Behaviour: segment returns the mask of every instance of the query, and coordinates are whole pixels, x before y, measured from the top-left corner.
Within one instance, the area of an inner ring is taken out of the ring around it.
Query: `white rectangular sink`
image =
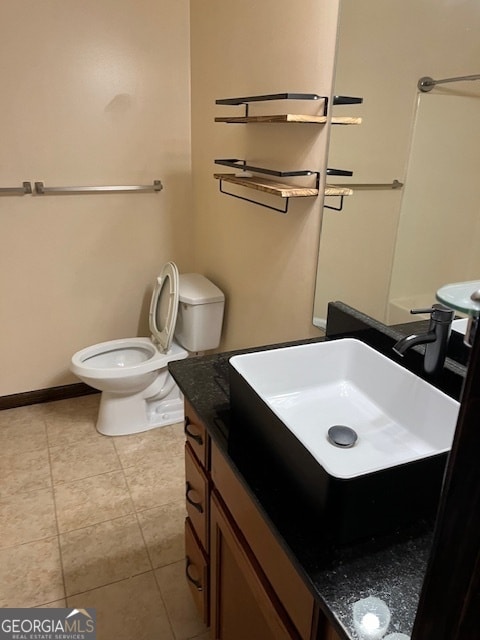
[[[341,339],[335,341],[301,345],[235,356],[229,362],[242,375],[251,387],[307,449],[329,474],[338,478],[351,478],[447,451],[451,448],[459,407],[459,403],[399,365],[356,339]],[[331,443],[328,437],[329,428],[335,425],[344,425],[353,428],[359,438],[351,448],[341,448]]]
[[[310,514],[312,527],[340,543],[385,533],[435,515],[441,490],[447,457],[453,440],[459,408],[459,403],[395,362],[358,340],[347,338],[262,351],[234,356],[229,361],[232,423],[230,438],[230,448],[256,456],[257,464],[263,465],[276,479],[286,507]],[[329,428],[336,425],[347,426],[354,430],[358,440],[350,447],[338,447],[328,436]]]

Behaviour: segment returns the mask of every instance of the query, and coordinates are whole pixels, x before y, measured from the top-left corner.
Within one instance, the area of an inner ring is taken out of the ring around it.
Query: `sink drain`
[[[349,448],[354,446],[358,438],[357,434],[355,430],[347,426],[341,425],[334,425],[329,428],[328,433],[328,438],[333,445],[338,447],[345,448]]]

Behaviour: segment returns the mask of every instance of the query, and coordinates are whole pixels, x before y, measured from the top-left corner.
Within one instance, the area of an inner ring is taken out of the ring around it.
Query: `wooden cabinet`
[[[315,619],[317,613],[313,596],[306,586],[278,541],[225,457],[216,446],[212,446],[212,482],[228,509],[231,518],[240,533],[239,536],[257,560],[282,606],[298,633],[298,637],[308,640],[312,637],[312,627],[317,627]]]
[[[235,526],[222,506],[219,498],[214,493],[211,504],[211,560],[210,564],[211,586],[211,613],[212,639],[220,640],[300,640],[300,637],[286,615],[261,568],[243,540],[241,533]]]
[[[186,504],[188,516],[185,524],[186,576],[200,616],[211,628],[212,640],[319,640],[339,640],[338,636],[327,622],[314,598],[232,466],[228,458],[210,439],[206,428],[187,400],[185,406],[185,435]]]

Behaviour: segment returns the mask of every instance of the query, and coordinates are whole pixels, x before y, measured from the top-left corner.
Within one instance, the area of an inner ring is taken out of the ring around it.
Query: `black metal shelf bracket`
[[[353,171],[349,170],[338,169],[332,168],[327,168],[326,173],[327,176],[346,176],[350,177],[353,176]],[[344,195],[338,195],[331,196],[327,195],[324,197],[338,197],[340,198],[338,207],[324,204],[324,208],[336,211],[342,211],[344,202]]]
[[[324,208],[336,211],[343,211],[344,195],[339,195],[341,196],[324,196],[327,197],[338,197],[340,198],[339,205],[338,207],[325,204],[324,203]]]
[[[261,95],[231,98],[218,99],[214,102],[219,105],[245,105],[245,117],[249,116],[249,103],[256,102],[274,101],[283,100],[292,100],[323,101],[323,111],[322,115],[326,116],[328,111],[329,97],[316,94],[304,93],[295,93],[287,92],[283,93]],[[359,97],[343,96],[337,95],[332,98],[332,105],[342,105],[361,104],[364,98]]]
[[[219,189],[220,193],[251,203],[255,204],[274,211],[284,214],[288,213],[289,198],[285,198],[285,206],[282,208],[277,207],[248,198],[247,197],[238,195],[225,190],[223,187],[223,181],[220,177],[219,182]]]
[[[328,97],[315,94],[301,93],[292,93],[282,93],[243,97],[220,99],[216,100],[216,104],[223,105],[232,105],[236,106],[241,105],[245,105],[245,117],[249,117],[249,103],[282,100],[299,100],[318,101],[323,100],[324,102],[323,115],[326,116],[328,108]]]
[[[346,177],[346,176],[350,177],[353,176],[353,171],[349,170],[337,169],[331,168],[327,168],[326,173],[327,176],[342,176]]]
[[[232,168],[243,171],[251,171],[256,173],[260,173],[277,177],[294,177],[316,175],[317,177],[317,187],[318,189],[319,177],[319,173],[309,170],[281,171],[258,167],[250,165],[247,165],[245,160],[235,159],[214,159],[215,164],[223,165]]]
[[[335,95],[332,99],[332,103],[335,107],[335,105],[342,105],[363,104],[363,98],[361,97]]]
[[[320,176],[320,172],[316,172],[309,170],[281,171],[258,167],[246,164],[246,160],[234,159],[215,159],[214,163],[243,171],[251,171],[257,173],[279,177],[292,177],[315,176],[315,188],[319,191]],[[288,211],[290,197],[284,198],[286,205],[282,208],[271,205],[226,191],[223,187],[223,181],[221,177],[219,179],[219,189],[221,193],[246,201],[283,214],[287,213]]]

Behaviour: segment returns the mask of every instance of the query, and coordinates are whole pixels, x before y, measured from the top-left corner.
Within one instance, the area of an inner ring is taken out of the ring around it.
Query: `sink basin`
[[[434,515],[438,503],[446,460],[452,443],[459,407],[459,403],[377,351],[356,339],[341,339],[238,355],[229,359],[234,438],[242,437],[264,453],[265,459],[292,489],[292,498],[301,500],[321,521],[322,527],[343,542],[388,531],[419,518]],[[353,446],[338,446],[329,436],[329,428],[338,425],[349,427],[357,438]]]

